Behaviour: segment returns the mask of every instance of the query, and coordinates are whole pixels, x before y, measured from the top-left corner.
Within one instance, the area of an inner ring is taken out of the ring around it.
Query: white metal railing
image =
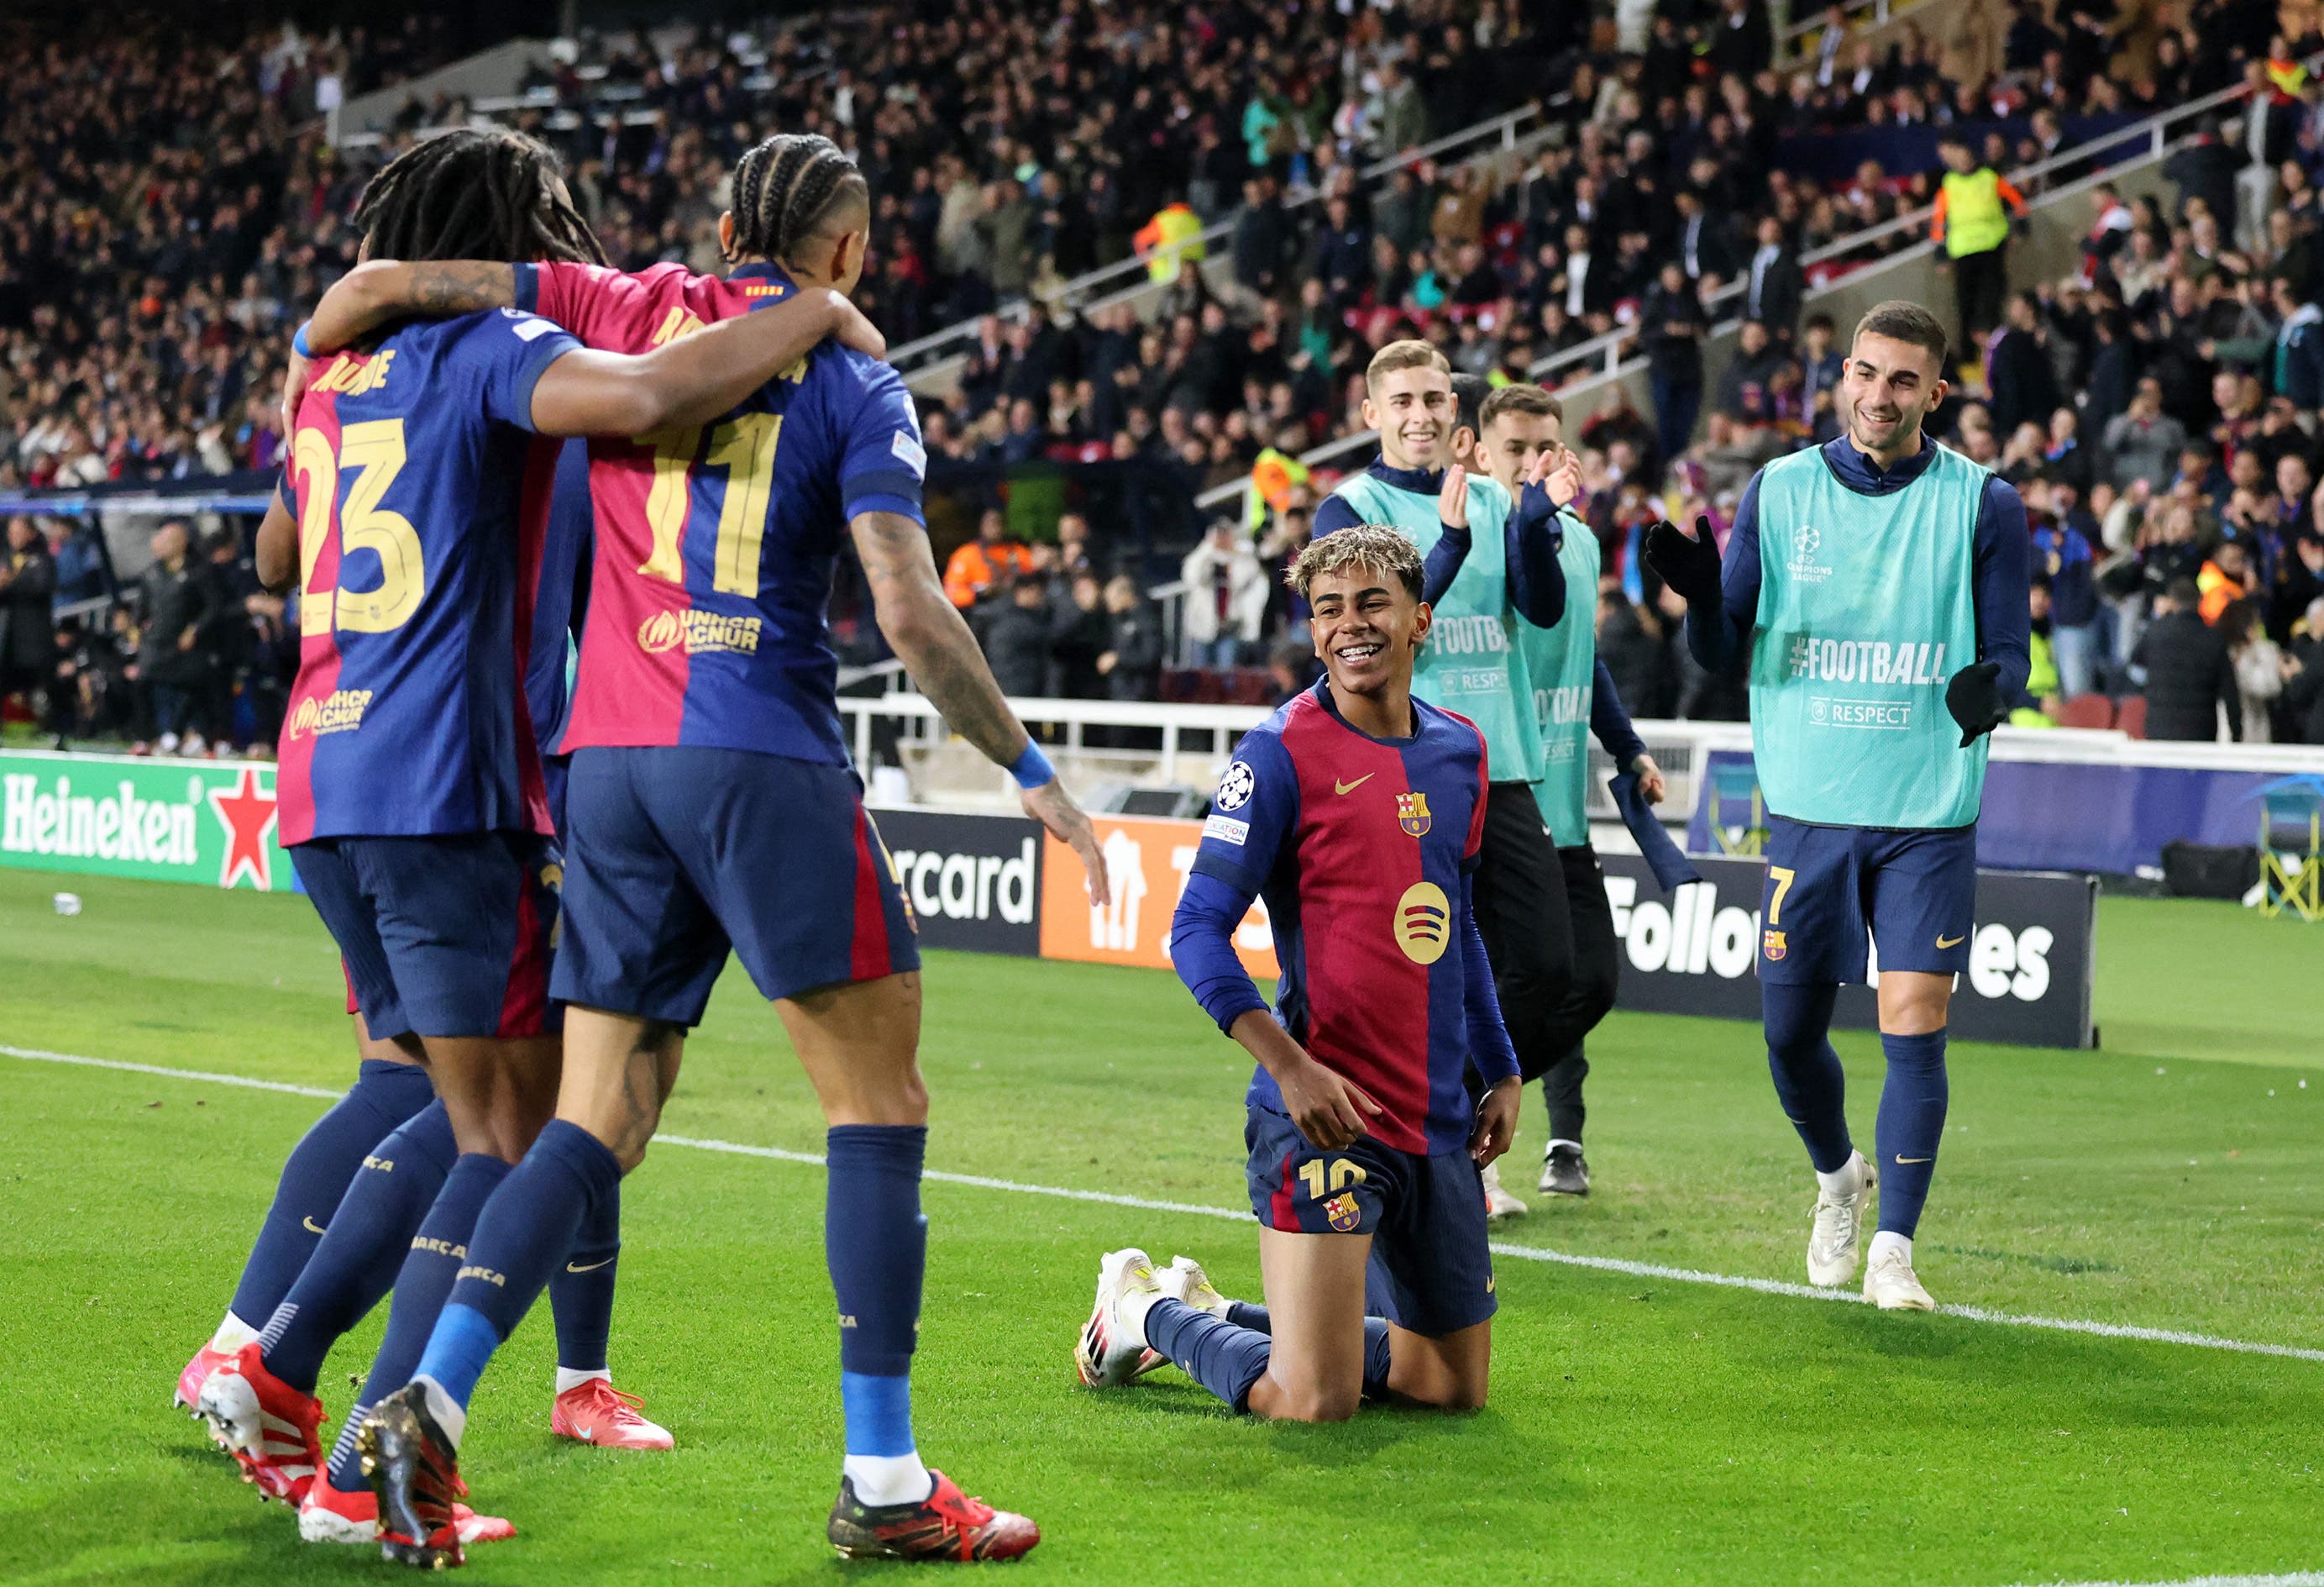
[[[1226,735],[1244,734],[1266,721],[1272,712],[1265,706],[1125,702],[1011,697],[1010,706],[1028,727],[1057,726],[1065,730],[1065,753],[1076,756],[1083,752],[1084,730],[1093,725],[1159,729],[1161,741],[1158,777],[1163,784],[1180,784],[1179,760],[1184,752],[1183,734],[1194,731],[1212,736],[1215,752],[1224,752]],[[853,721],[853,739],[858,771],[868,778],[872,760],[872,723],[889,719],[912,730],[915,743],[927,747],[945,742],[951,734],[935,704],[918,693],[899,692],[875,697],[840,697],[836,704]],[[1009,782],[1006,768],[992,767],[996,786]]]
[[[1267,706],[1011,697],[1010,704],[1026,725],[1065,728],[1064,755],[1082,754],[1085,730],[1092,726],[1159,729],[1162,740],[1156,776],[1161,785],[1198,788],[1206,782],[1212,761],[1227,753],[1229,738],[1255,729],[1273,714]],[[2132,738],[2119,731],[2002,727],[1991,734],[1991,760],[2006,762],[2112,766],[2284,774],[2324,773],[2324,746],[2159,742]],[[1705,758],[1713,751],[1749,752],[1751,731],[1746,723],[1640,718],[1632,724],[1672,780],[1672,795],[1661,810],[1666,820],[1682,820],[1694,806]],[[840,697],[837,705],[851,717],[857,767],[868,779],[872,759],[872,723],[885,718],[911,731],[915,746],[939,745],[951,736],[934,704],[917,693],[900,692],[874,697]],[[1187,733],[1209,735],[1213,745],[1194,781],[1180,776]],[[1010,789],[1004,768],[991,768],[995,791]],[[1592,810],[1602,818],[1613,819],[1611,801],[1599,799]]]
[[[1505,152],[1515,149],[1518,128],[1569,97],[1562,94],[1540,104],[1528,105],[1359,168],[1360,180],[1368,183],[1385,178],[1399,169],[1474,145],[1491,144]],[[1043,295],[1046,306],[1097,307],[1093,297],[1124,286],[1139,289],[1149,282],[1148,265],[1155,257],[1180,254],[1198,245],[1205,249],[1231,236],[1235,219],[1232,215],[1180,243],[1150,254],[1136,255],[1076,276]],[[954,346],[973,338],[982,316],[977,316],[890,350],[888,362],[908,374],[919,373]],[[1310,187],[1286,198],[1285,208],[1295,211],[1323,201],[1324,195]],[[1030,299],[1017,299],[991,311],[1006,320],[1023,319],[1031,309]]]

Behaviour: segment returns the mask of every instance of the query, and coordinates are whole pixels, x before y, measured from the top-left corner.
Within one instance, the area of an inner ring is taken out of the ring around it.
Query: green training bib
[[[1819,448],[1795,453],[1767,466],[1759,475],[1757,502],[1762,581],[1748,677],[1757,771],[1769,811],[1803,822],[1839,826],[1941,829],[1969,826],[1978,817],[1988,748],[1983,737],[1964,750],[1943,699],[1950,677],[1978,659],[1972,584],[1976,523],[1988,471],[1941,445],[1925,472],[1895,494],[1861,496],[1838,482]]]
[[[1562,621],[1546,630],[1517,617],[1517,648],[1530,678],[1535,717],[1543,748],[1542,775],[1532,789],[1552,838],[1559,848],[1585,844],[1590,838],[1587,813],[1589,724],[1593,703],[1596,655],[1594,627],[1596,594],[1600,567],[1600,549],[1591,530],[1567,515],[1559,560],[1564,576],[1567,605]]]
[[[1512,504],[1508,493],[1488,476],[1471,475],[1468,502],[1472,547],[1453,583],[1434,610],[1434,626],[1416,660],[1413,689],[1425,702],[1465,716],[1478,726],[1486,743],[1490,780],[1531,782],[1540,774],[1541,743],[1533,711],[1521,706],[1531,699],[1531,683],[1514,639],[1517,620],[1508,600],[1504,527]],[[1342,481],[1333,493],[1349,503],[1364,522],[1393,525],[1413,540],[1425,557],[1443,536],[1435,496],[1390,487],[1367,472]]]

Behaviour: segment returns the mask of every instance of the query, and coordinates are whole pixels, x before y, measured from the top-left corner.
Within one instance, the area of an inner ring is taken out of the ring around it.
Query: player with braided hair
[[[320,1480],[316,1388],[326,1354],[392,1283],[396,1296],[371,1385],[379,1394],[407,1382],[457,1269],[484,1198],[528,1147],[555,1103],[560,1042],[546,982],[557,911],[555,830],[530,677],[550,550],[551,494],[561,448],[540,438],[655,429],[721,413],[844,322],[878,339],[844,298],[826,292],[635,358],[592,351],[540,316],[503,311],[401,325],[309,366],[296,393],[289,471],[258,536],[259,573],[272,588],[300,581],[301,656],[280,752],[280,830],[304,886],[340,949],[365,1030],[425,1069],[438,1100],[383,1144],[376,1133],[322,1238],[259,1333],[204,1377],[195,1402],[262,1493],[301,1504],[302,1536],[369,1541],[378,1515],[345,1449],[337,1483]],[[388,235],[465,253],[503,247],[518,259],[594,254],[544,147],[508,133],[457,133],[420,145],[385,167],[360,203],[368,252]],[[476,1518],[451,1513],[447,1540],[475,1540]]]
[[[559,1113],[484,1211],[463,1273],[410,1386],[382,1401],[364,1426],[383,1513],[406,1517],[411,1564],[457,1563],[448,1536],[466,1405],[489,1359],[521,1319],[582,1220],[641,1162],[715,981],[732,952],[775,1008],[820,1098],[829,1128],[825,1252],[837,1303],[846,1455],[826,1536],[849,1556],[964,1561],[1015,1557],[1039,1539],[1034,1523],[975,1499],[918,1458],[909,1394],[927,1237],[918,1202],[928,1103],[917,1062],[920,995],[913,927],[850,766],[825,614],[843,536],[853,541],[886,638],[954,728],[1017,778],[1024,809],[1081,854],[1098,902],[1108,895],[1092,827],[1018,722],[937,577],[921,513],[924,451],[911,398],[895,371],[850,348],[824,345],[716,421],[591,444],[596,551],[573,707],[561,748],[572,753],[571,836],[565,872],[565,932],[551,991],[568,1005]],[[667,263],[633,274],[564,263],[364,265],[318,308],[317,337],[347,337],[414,309],[533,309],[596,346],[632,350],[686,339],[810,293],[853,289],[862,270],[871,198],[855,164],[826,138],[788,134],[765,139],[741,160],[718,237],[733,272],[722,280]]]

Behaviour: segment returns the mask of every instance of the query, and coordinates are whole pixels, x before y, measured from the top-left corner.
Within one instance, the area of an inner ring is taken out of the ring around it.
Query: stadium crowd
[[[726,165],[768,118],[832,134],[867,167],[879,205],[864,303],[894,343],[1030,291],[1029,315],[983,314],[952,394],[925,405],[930,454],[974,466],[1138,459],[1175,468],[1190,492],[1255,480],[1254,510],[1187,554],[1181,653],[1105,539],[1020,549],[1044,589],[1036,604],[1003,542],[970,607],[1027,684],[1130,698],[1210,687],[1253,697],[1271,686],[1232,667],[1294,673],[1280,572],[1328,478],[1297,457],[1360,428],[1360,370],[1374,346],[1416,331],[1443,344],[1456,370],[1499,382],[1605,331],[1632,334],[1650,360],[1649,401],[1600,411],[1575,430],[1609,577],[1600,614],[1609,662],[1640,715],[1739,715],[1740,700],[1690,671],[1669,603],[1637,551],[1655,517],[1721,516],[1754,467],[1828,435],[1843,327],[1806,310],[1819,272],[1801,256],[1927,202],[1942,171],[1858,161],[1822,179],[1803,174],[1875,129],[1961,139],[1969,164],[2011,169],[2062,145],[2068,119],[2130,115],[2251,79],[2261,91],[2170,164],[2170,202],[2098,193],[2085,271],[2013,300],[1947,416],[1949,438],[2018,482],[2049,539],[2049,653],[2026,718],[2064,719],[2075,697],[2209,688],[2246,730],[2320,741],[2317,410],[2324,401],[2315,88],[2294,64],[2320,41],[2282,38],[2264,0],[2116,8],[2111,0],[1966,0],[1941,31],[1873,47],[1834,22],[1796,67],[1778,71],[1764,10],[1744,0],[1663,5],[1571,36],[1581,8],[1437,3],[1350,14],[1231,5],[1191,14],[1059,2],[999,20],[880,12],[866,27],[783,24],[743,51],[724,37],[591,40],[535,83],[555,103],[512,117],[564,149],[576,199],[618,263],[712,266]],[[45,57],[0,128],[0,487],[175,478],[275,464],[271,373],[288,327],[352,259],[342,218],[375,154],[333,150],[313,115],[352,91],[432,64],[441,43],[417,21],[389,37],[315,41],[283,32],[180,50],[136,35]],[[53,519],[11,529],[3,667],[15,690],[41,681],[56,732],[260,740],[280,678],[279,617],[234,578],[240,550],[203,541],[188,555],[220,589],[165,641],[208,657],[197,678],[152,650],[151,599],[30,639],[40,565],[58,605],[106,593],[109,571],[91,534]],[[1548,134],[1508,178],[1489,164],[1407,164],[1368,189],[1358,168],[1535,95]],[[1164,289],[1157,310],[1048,311],[1039,294],[1075,272],[1142,252]],[[1221,285],[1152,248],[1170,208],[1231,222]],[[1703,378],[1712,293],[1740,282],[1740,349],[1715,382]],[[412,100],[379,153],[470,111],[460,102]],[[2159,704],[2146,730],[2206,733]],[[1225,679],[1188,683],[1173,661],[1198,660]]]

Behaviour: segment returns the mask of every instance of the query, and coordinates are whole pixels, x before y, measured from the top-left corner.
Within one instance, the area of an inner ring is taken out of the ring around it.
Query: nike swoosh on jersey
[[[1369,773],[1350,782],[1340,782],[1335,779],[1334,787],[1336,794],[1342,795],[1349,794],[1378,773]]]
[[[595,1270],[608,1265],[617,1259],[613,1257],[609,1257],[599,1261],[585,1265],[578,1264],[568,1261],[567,1271],[570,1273],[578,1274]]]
[[[1947,949],[1958,945],[1963,940],[1963,937],[1957,936],[1949,939],[1940,935],[1936,939],[1936,946],[1940,950]]]
[[[316,1223],[309,1214],[302,1218],[302,1225],[307,1232],[319,1236],[324,1234],[327,1232],[325,1227]]]
[[[1898,1166],[1907,1166],[1924,1163],[1932,1161],[1932,1158],[1908,1158],[1898,1156],[1894,1159]]]

